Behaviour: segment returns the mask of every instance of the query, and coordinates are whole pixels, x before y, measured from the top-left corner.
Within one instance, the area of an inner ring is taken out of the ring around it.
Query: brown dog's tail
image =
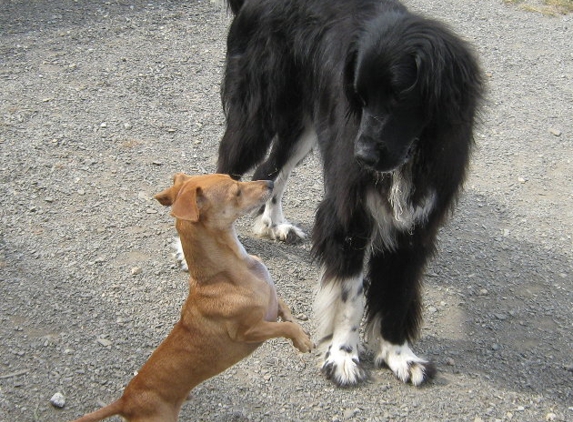
[[[121,399],[120,399],[100,409],[90,413],[72,422],[95,422],[100,421],[111,416],[118,414],[123,410],[123,405]]]

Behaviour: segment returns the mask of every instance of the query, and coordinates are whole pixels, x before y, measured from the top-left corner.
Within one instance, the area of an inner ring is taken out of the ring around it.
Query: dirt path
[[[175,322],[186,293],[186,276],[175,267],[169,247],[175,232],[168,211],[149,198],[169,184],[172,173],[214,171],[217,145],[224,127],[219,98],[228,16],[208,1],[122,0],[99,2],[56,0],[2,0],[0,7],[0,363],[0,421],[67,421],[119,396],[126,383]],[[488,76],[489,94],[477,140],[479,146],[465,194],[451,223],[442,231],[440,253],[426,273],[425,324],[416,351],[436,361],[440,372],[435,382],[421,390],[399,383],[387,370],[373,370],[371,382],[357,389],[336,389],[318,374],[318,356],[301,356],[284,340],[269,341],[247,360],[196,389],[180,420],[229,421],[416,421],[573,420],[573,164],[573,49],[573,15],[553,17],[527,12],[495,0],[409,0],[410,7],[446,21],[475,44]],[[247,249],[265,259],[281,294],[312,332],[312,305],[317,273],[309,258],[309,243],[287,246],[254,238],[245,219],[239,231]],[[317,156],[299,166],[288,192],[286,213],[309,232],[322,190]],[[63,410],[52,406],[49,399],[59,391],[66,398]]]

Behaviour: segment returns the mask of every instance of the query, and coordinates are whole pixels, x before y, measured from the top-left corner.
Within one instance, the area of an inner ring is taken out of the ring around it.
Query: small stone
[[[499,350],[500,348],[500,347],[497,343],[493,343],[495,344],[492,344],[491,349],[495,351]]]
[[[137,198],[143,202],[144,201],[150,201],[151,199],[146,192],[140,191],[137,196]]]
[[[344,419],[350,419],[360,412],[360,409],[356,408],[352,409],[347,409],[344,413]]]
[[[50,203],[54,202],[54,199],[51,197],[46,197],[45,200],[46,202]]]
[[[479,294],[483,296],[488,295],[488,293],[489,293],[487,289],[480,289]]]
[[[146,211],[147,214],[156,214],[157,212],[157,210],[152,208],[148,208]]]
[[[168,133],[172,133],[176,132],[176,129],[172,128],[168,128],[167,131]]]
[[[517,179],[519,183],[523,184],[526,183],[527,179],[523,177],[518,177],[518,179]]]
[[[432,314],[437,312],[437,308],[432,306],[431,306],[429,307],[428,308],[428,312]]]
[[[65,398],[62,393],[58,392],[51,397],[50,402],[53,406],[59,408],[63,408],[65,405]]]
[[[557,416],[555,413],[551,412],[550,412],[546,414],[545,419],[547,421],[552,421],[556,420]]]
[[[129,130],[133,128],[131,127],[133,127],[131,123],[127,122],[123,124],[124,129]]]
[[[142,269],[139,267],[133,267],[131,270],[131,274],[133,275],[137,275],[142,273]]]
[[[107,128],[107,124],[106,122],[102,122],[100,125],[101,128]]]
[[[162,166],[163,164],[162,162],[158,161],[152,161],[152,164],[158,166]]]
[[[558,129],[554,128],[550,128],[549,131],[551,134],[557,137],[561,136],[562,132]]]
[[[79,189],[77,192],[78,194],[83,196],[83,194],[84,196],[86,192],[82,189]]]
[[[446,364],[449,366],[455,366],[455,360],[453,358],[449,357],[448,359],[447,357]]]
[[[99,344],[105,347],[108,347],[112,345],[112,342],[110,340],[103,338],[98,338],[97,341]]]
[[[503,314],[499,314],[499,313],[494,315],[497,319],[502,320],[502,321],[507,319],[508,318],[507,315]]]
[[[307,321],[308,319],[308,317],[304,314],[301,313],[296,316],[297,319],[301,321]]]

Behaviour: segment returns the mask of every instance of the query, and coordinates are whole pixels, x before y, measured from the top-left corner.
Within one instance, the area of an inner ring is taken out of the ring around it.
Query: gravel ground
[[[205,173],[215,169],[217,145],[224,128],[219,92],[229,18],[223,9],[207,1],[123,0],[89,2],[82,0],[2,0],[0,8],[0,168],[2,204],[0,215],[0,421],[65,421],[118,398],[127,382],[174,325],[186,293],[186,275],[176,267],[169,248],[175,234],[169,212],[150,198],[168,185],[173,172]],[[451,223],[441,231],[440,254],[426,271],[425,324],[416,352],[435,361],[440,371],[436,380],[422,389],[400,384],[387,370],[372,370],[371,381],[355,389],[336,389],[319,374],[317,355],[300,355],[286,340],[270,340],[245,361],[198,387],[182,411],[181,420],[224,421],[516,421],[573,420],[573,179],[573,113],[573,15],[550,17],[525,11],[497,0],[408,0],[410,8],[444,20],[475,44],[487,73],[489,94],[477,135],[478,147],[464,196]],[[252,237],[247,219],[238,228],[246,249],[264,258],[281,294],[312,333],[312,306],[317,270],[309,258],[309,242],[290,247]],[[322,190],[318,157],[310,157],[298,168],[287,194],[286,214],[309,232]],[[54,393],[61,393],[66,404],[60,409],[49,403]]]

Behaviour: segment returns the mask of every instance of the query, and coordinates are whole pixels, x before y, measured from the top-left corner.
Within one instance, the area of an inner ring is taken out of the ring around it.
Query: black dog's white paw
[[[364,381],[369,377],[368,373],[362,366],[355,348],[348,346],[342,346],[335,350],[331,345],[325,355],[321,371],[327,378],[332,381],[339,387],[348,387],[356,385]]]
[[[435,376],[436,370],[434,364],[415,355],[410,348],[407,343],[400,345],[395,345],[388,342],[382,341],[379,353],[377,355],[375,361],[377,366],[382,367],[386,366],[392,370],[396,377],[405,383],[410,383],[415,386],[419,386]]]
[[[256,217],[253,229],[254,233],[258,236],[268,238],[274,240],[279,240],[289,244],[297,243],[306,238],[306,234],[301,229],[285,220],[279,224],[275,223],[268,217],[264,215],[260,215]]]

